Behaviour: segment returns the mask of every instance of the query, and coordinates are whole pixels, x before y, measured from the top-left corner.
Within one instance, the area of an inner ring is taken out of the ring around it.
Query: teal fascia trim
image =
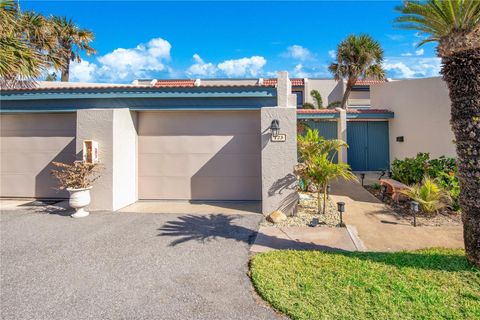
[[[227,111],[256,110],[260,110],[262,106],[246,107],[189,107],[185,107],[162,107],[158,108],[154,107],[129,107],[128,109],[132,111],[159,111],[163,110],[180,111]],[[54,113],[75,112],[80,109],[75,108],[62,107],[58,108],[44,108],[40,109],[36,108],[24,108],[0,109],[0,114],[28,113]]]
[[[376,113],[356,114],[348,114],[347,112],[347,119],[390,119],[394,118],[394,113],[392,112],[388,112],[390,113]]]
[[[298,114],[297,112],[297,119],[334,119],[339,118],[339,113],[318,114]]]
[[[238,88],[209,88],[179,89],[161,90],[157,89],[143,90],[108,90],[104,89],[86,90],[54,90],[18,91],[3,91],[0,96],[0,100],[4,101],[21,100],[41,100],[64,99],[104,99],[139,98],[238,98],[271,98],[276,96],[276,89],[263,87],[255,88],[240,87]]]

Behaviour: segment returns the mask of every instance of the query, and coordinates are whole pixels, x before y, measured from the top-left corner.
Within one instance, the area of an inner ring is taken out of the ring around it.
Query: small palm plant
[[[431,213],[436,212],[451,203],[451,199],[447,191],[446,191],[437,184],[434,179],[425,176],[421,184],[417,184],[408,188],[408,189],[401,192],[413,200],[418,202],[422,210],[426,213]]]
[[[357,80],[363,78],[384,80],[385,73],[382,67],[383,59],[383,50],[380,44],[368,35],[363,34],[358,36],[354,35],[350,35],[337,46],[336,61],[329,66],[329,70],[334,76],[336,80],[346,79],[346,87],[340,106],[346,110],[348,98],[353,87]]]
[[[310,94],[315,101],[318,109],[323,109],[323,100],[321,95],[319,91],[315,90],[311,90]]]
[[[335,139],[327,140],[320,136],[318,130],[313,130],[308,128],[304,136],[298,135],[298,149],[300,162],[296,167],[296,172],[303,180],[313,182],[317,186],[318,198],[318,212],[325,214],[327,195],[327,188],[330,181],[337,178],[342,178],[346,180],[357,180],[356,176],[350,171],[349,165],[341,162],[335,164],[334,159],[340,148],[349,147],[344,141]],[[321,194],[323,191],[323,206]]]

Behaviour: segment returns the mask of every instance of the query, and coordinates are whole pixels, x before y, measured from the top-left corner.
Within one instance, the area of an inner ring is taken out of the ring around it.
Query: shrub
[[[58,179],[59,183],[59,189],[61,190],[69,188],[76,189],[81,189],[90,187],[99,178],[97,169],[99,165],[95,164],[88,163],[81,161],[75,161],[72,165],[59,162],[52,162],[58,169],[50,170],[53,176]]]
[[[336,107],[341,107],[341,101],[336,101],[329,103],[327,107],[329,109],[338,108]]]
[[[315,90],[311,90],[310,94],[315,101],[319,109],[323,109],[323,100],[319,91]]]
[[[442,156],[436,159],[430,159],[429,153],[418,153],[415,158],[406,158],[402,160],[395,159],[392,163],[392,171],[393,179],[397,180],[408,185],[420,183],[424,176],[428,176],[436,180],[436,181],[442,188],[448,192],[451,199],[452,209],[457,210],[459,209],[459,202],[458,204],[460,189],[457,174],[457,169],[455,159]]]
[[[378,183],[374,183],[372,186],[373,189],[376,190],[380,190],[381,189],[381,185]]]
[[[302,109],[315,109],[315,105],[311,103],[307,102],[305,103],[304,103],[302,107],[304,108]]]
[[[451,201],[448,193],[431,178],[429,177],[425,177],[421,184],[417,184],[401,192],[406,195],[410,198],[418,202],[422,210],[427,213],[437,212],[438,210],[443,208],[448,205]]]

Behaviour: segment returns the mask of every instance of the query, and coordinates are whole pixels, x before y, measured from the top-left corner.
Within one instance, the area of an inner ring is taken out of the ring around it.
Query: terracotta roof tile
[[[195,85],[195,80],[187,79],[183,79],[179,80],[157,80],[154,86],[155,87],[194,87]]]
[[[355,84],[355,85],[364,86],[374,84],[383,83],[386,81],[382,80],[357,80]]]
[[[292,86],[296,86],[296,87],[300,86],[304,86],[304,79],[302,78],[290,78]],[[264,79],[263,82],[263,86],[269,86],[273,87],[276,86],[277,83],[277,79],[275,78],[272,78],[268,79]]]

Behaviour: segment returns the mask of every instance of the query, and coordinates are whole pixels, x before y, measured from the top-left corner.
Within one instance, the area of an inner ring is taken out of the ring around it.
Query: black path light
[[[275,120],[272,120],[270,128],[272,136],[276,137],[279,134],[280,130],[279,120],[273,119]]]
[[[411,201],[410,203],[410,207],[413,214],[414,221],[413,222],[414,227],[418,226],[417,225],[416,220],[416,215],[419,211],[419,203],[415,201]]]
[[[331,193],[331,186],[329,183],[327,186],[327,197],[328,199]]]
[[[337,209],[340,215],[340,227],[342,227],[344,226],[343,221],[343,213],[345,210],[345,203],[343,202],[337,202]]]
[[[381,186],[381,191],[382,201],[386,200],[385,199],[385,197],[387,193],[387,185],[383,184]]]
[[[364,186],[365,173],[361,173],[360,175],[361,179],[361,185]]]

